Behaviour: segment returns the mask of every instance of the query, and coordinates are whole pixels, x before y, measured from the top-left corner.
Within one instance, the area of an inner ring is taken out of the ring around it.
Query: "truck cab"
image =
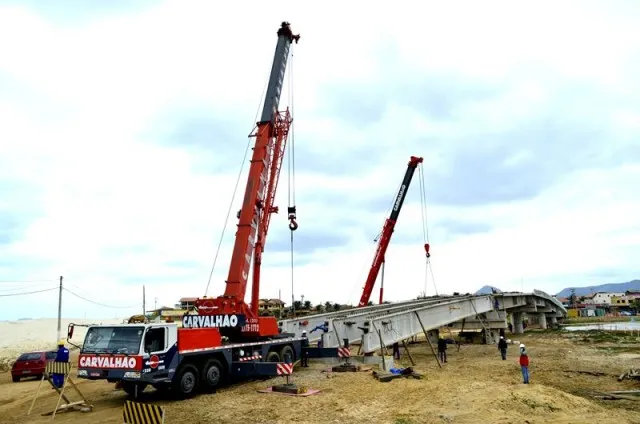
[[[110,382],[119,383],[124,390],[128,392],[136,386],[145,386],[150,384],[159,388],[164,384],[168,384],[175,370],[174,360],[177,360],[177,341],[178,329],[176,324],[164,323],[152,324],[125,324],[105,326],[101,325],[89,326],[80,352],[78,366],[78,377],[90,379],[105,379]]]

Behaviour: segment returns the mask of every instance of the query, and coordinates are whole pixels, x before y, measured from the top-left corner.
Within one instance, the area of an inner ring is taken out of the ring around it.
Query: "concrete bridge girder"
[[[424,326],[425,331],[434,330],[453,322],[459,321],[464,318],[474,317],[479,314],[493,310],[493,302],[490,296],[486,296],[448,302],[448,303],[435,305],[425,308],[410,310],[376,318],[370,321],[370,331],[362,337],[362,352],[369,353],[378,350],[382,344],[386,346],[422,333],[423,329],[420,324],[420,320]]]
[[[334,347],[341,346],[345,337],[351,343],[360,341],[365,330],[370,332],[371,328],[371,320],[381,317],[393,316],[409,310],[429,308],[439,305],[447,305],[467,299],[473,299],[473,296],[462,296],[458,297],[453,297],[436,299],[432,299],[426,302],[418,302],[407,304],[381,312],[375,311],[355,313],[348,316],[334,319],[329,322],[329,331],[323,335],[323,345],[326,347]]]

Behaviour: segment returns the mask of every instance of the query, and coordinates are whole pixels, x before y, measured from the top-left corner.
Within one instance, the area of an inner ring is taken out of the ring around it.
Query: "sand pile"
[[[57,319],[39,319],[35,320],[5,321],[0,322],[0,372],[8,371],[15,360],[21,353],[32,351],[55,349],[57,340]],[[68,323],[73,323],[81,325],[96,324],[114,324],[121,323],[124,319],[99,320],[77,319],[62,319],[62,337],[66,338]],[[86,327],[75,327],[74,334],[72,340],[80,346],[86,333]]]

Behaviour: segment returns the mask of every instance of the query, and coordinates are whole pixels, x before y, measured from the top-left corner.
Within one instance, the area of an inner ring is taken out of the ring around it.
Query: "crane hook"
[[[288,209],[289,229],[292,231],[298,230],[298,226],[296,214],[296,207],[294,206],[289,206]]]
[[[430,245],[427,243],[425,243],[424,248],[426,253],[426,257],[429,258],[430,258],[431,254],[430,256]]]

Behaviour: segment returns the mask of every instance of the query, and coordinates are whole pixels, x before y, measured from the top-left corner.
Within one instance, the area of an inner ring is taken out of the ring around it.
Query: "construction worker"
[[[506,341],[504,338],[504,336],[500,336],[500,339],[498,343],[498,348],[501,354],[502,360],[506,360],[507,352],[507,348],[508,346]]]
[[[329,323],[330,322],[326,321],[322,324],[317,326],[311,330],[311,334],[312,333],[317,330],[321,330],[323,331],[323,335],[321,335],[320,339],[317,344],[318,349],[323,347],[323,337],[324,333],[328,333],[329,329]]]
[[[442,335],[439,335],[438,344],[438,352],[440,361],[446,363],[447,361],[447,355],[446,351],[447,349],[447,345],[446,341]]]
[[[306,330],[303,330],[302,335],[302,345],[303,351],[301,357],[301,366],[304,367],[308,367],[308,352],[303,348],[309,347],[309,341],[308,339]]]
[[[519,361],[521,368],[523,379],[523,384],[529,384],[529,358],[524,344],[520,344],[520,356]]]
[[[62,338],[58,343],[58,348],[55,360],[55,362],[69,362],[69,350],[65,346],[65,342]],[[57,388],[61,388],[64,384],[65,375],[63,374],[54,373],[52,376],[53,383]]]
[[[399,360],[400,358],[399,342],[394,342],[392,348],[393,346],[393,355],[394,359]]]

